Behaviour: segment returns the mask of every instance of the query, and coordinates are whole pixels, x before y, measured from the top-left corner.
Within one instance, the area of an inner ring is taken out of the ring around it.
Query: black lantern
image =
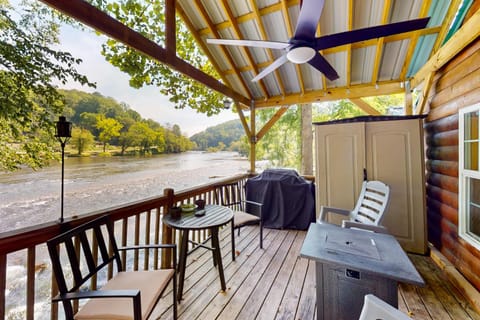
[[[64,152],[65,146],[68,141],[71,137],[72,123],[67,121],[64,116],[60,116],[58,121],[56,123],[56,129],[55,136],[61,145],[62,159],[62,163],[61,186],[61,211],[60,222],[63,222],[64,218],[63,219],[64,213]]]
[[[224,109],[229,109],[231,107],[232,103],[232,101],[228,99],[226,99],[223,101]]]

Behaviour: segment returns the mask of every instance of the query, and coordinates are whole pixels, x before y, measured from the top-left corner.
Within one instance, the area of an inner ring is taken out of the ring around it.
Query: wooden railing
[[[34,319],[58,319],[58,305],[50,303],[51,296],[56,295],[57,291],[52,277],[50,261],[46,252],[46,241],[58,235],[67,230],[103,215],[109,215],[115,222],[116,232],[120,245],[141,244],[178,243],[179,235],[162,224],[162,217],[170,207],[184,203],[192,203],[197,199],[205,199],[208,205],[215,203],[214,190],[224,184],[235,181],[245,182],[249,175],[236,176],[226,179],[175,193],[173,189],[165,189],[163,196],[151,198],[125,205],[65,219],[64,223],[53,221],[27,228],[0,234],[0,292],[5,293],[0,295],[0,320],[13,318]],[[170,264],[170,257],[166,256],[160,257],[155,252],[151,258],[148,254],[141,256],[137,251],[132,257],[128,257],[128,269],[139,269],[158,268],[160,263],[166,265]],[[209,236],[204,232],[200,231],[192,234],[193,240],[200,243]],[[24,297],[17,292],[24,289]],[[149,266],[150,259],[154,261],[153,266]],[[46,288],[51,288],[49,293],[44,292]],[[17,281],[15,286],[8,282]],[[97,285],[95,278],[92,287]],[[22,284],[20,284],[20,279],[25,279]],[[9,271],[9,262],[11,267]]]

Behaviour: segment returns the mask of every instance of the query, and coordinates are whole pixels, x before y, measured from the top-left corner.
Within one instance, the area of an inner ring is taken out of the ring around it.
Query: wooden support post
[[[255,173],[256,153],[256,146],[257,138],[255,132],[256,132],[255,123],[255,104],[253,100],[252,100],[250,108],[250,137],[249,135],[250,141],[250,169],[249,173],[251,174]]]
[[[173,244],[173,230],[169,227],[163,224],[162,231],[162,244]],[[163,195],[167,197],[167,203],[164,209],[163,214],[168,213],[169,208],[173,207],[174,201],[174,189],[166,188]],[[172,264],[172,255],[170,250],[162,250],[162,259],[161,268],[171,268]]]
[[[301,173],[303,175],[313,175],[313,140],[312,117],[312,104],[302,104],[301,107],[301,156],[302,154]]]
[[[405,83],[405,104],[404,108],[405,112],[405,115],[412,115],[413,113],[413,101],[411,89],[409,80],[408,82],[407,80]]]
[[[417,114],[423,114],[430,90],[433,83],[433,81],[435,73],[436,72],[432,71],[427,76],[424,82],[424,87],[422,91],[422,96],[420,97],[420,101],[418,105],[417,112]]]

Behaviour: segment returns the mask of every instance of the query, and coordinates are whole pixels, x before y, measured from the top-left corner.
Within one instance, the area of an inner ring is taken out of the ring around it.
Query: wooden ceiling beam
[[[395,94],[404,92],[400,82],[394,81],[389,81],[387,82],[379,82],[377,87],[370,84],[356,85],[352,86],[349,88],[345,87],[339,88],[329,88],[327,91],[323,90],[310,91],[304,94],[291,94],[285,97],[281,96],[274,97],[267,99],[259,99],[255,100],[255,108],[265,108],[277,106],[307,103],[311,103],[340,100],[347,98],[352,99],[375,96],[384,95]]]
[[[282,0],[281,2],[282,6],[282,13],[286,22],[287,33],[289,38],[293,38],[294,32],[288,9],[287,1],[286,0]],[[304,80],[302,74],[301,69],[299,64],[294,64],[296,72],[297,78],[298,78],[300,87],[300,90],[303,94],[305,91],[305,87]]]
[[[226,76],[225,74],[217,63],[207,46],[207,45],[200,36],[193,26],[180,5],[176,2],[177,6],[176,7],[176,11],[189,30],[192,34],[196,41],[200,46],[204,54],[206,55],[220,77],[229,87],[233,87],[232,84]],[[243,92],[244,95],[250,99],[248,92]],[[233,70],[231,74],[234,74]]]
[[[414,88],[418,86],[426,77],[432,71],[436,72],[462,50],[478,37],[480,36],[480,28],[478,27],[480,24],[480,9],[474,13],[470,19],[466,21],[460,29],[440,48],[438,52],[433,55],[420,69],[411,80],[411,87]]]
[[[379,38],[376,44],[375,56],[374,65],[372,73],[372,84],[375,85],[378,80],[379,71],[380,67],[381,60],[383,55],[383,51],[385,39],[384,37],[380,38]],[[391,0],[386,0],[384,4],[381,21],[381,24],[384,24],[388,23],[389,16],[391,4]]]
[[[416,45],[417,47],[418,40],[421,34],[421,30],[415,30],[417,31],[413,31],[413,35],[411,36],[409,44],[407,53],[406,54],[404,63],[401,70],[399,78],[403,80],[405,80],[409,67],[411,63],[411,60],[415,51]],[[419,18],[422,18],[427,17],[431,3],[432,0],[424,0],[422,4],[422,6],[419,13]]]
[[[360,98],[350,98],[349,100],[368,115],[381,115],[381,114],[378,110],[374,108],[368,103],[364,100]]]
[[[232,12],[226,0],[222,0],[222,4],[223,8],[227,14],[228,19],[235,35],[238,39],[243,39],[243,37],[237,22],[236,22]],[[249,49],[246,47],[241,47],[241,50],[244,52],[249,64],[253,67],[253,71],[255,71],[255,73],[258,73],[258,69],[253,60],[252,54],[251,54]],[[268,92],[264,82],[260,81],[259,83],[260,89],[265,97],[269,96],[268,95]]]
[[[352,45],[351,43],[347,45],[347,51],[346,49],[347,54],[346,75],[347,76],[346,81],[346,85],[348,88],[351,84],[351,79],[352,59]],[[348,11],[347,26],[347,30],[352,31],[353,29],[353,0],[349,0],[348,3]]]
[[[440,47],[442,44],[450,28],[452,23],[456,16],[458,10],[463,0],[452,0],[450,6],[448,10],[445,18],[433,47],[430,57],[437,52]]]
[[[265,40],[269,40],[262,22],[261,17],[262,15],[258,9],[258,7],[254,2],[253,0],[249,0],[250,5],[253,9],[253,13],[258,26],[261,37]],[[278,68],[272,73],[274,73],[277,80],[278,85],[283,96],[284,94],[285,96],[285,87]],[[271,63],[275,60],[275,59],[271,51],[271,49],[265,49]],[[269,95],[265,95],[266,98]],[[275,10],[278,11],[280,10]]]
[[[262,127],[256,135],[256,137],[257,141],[258,141],[263,138],[263,137],[271,128],[281,117],[284,113],[288,110],[289,106],[281,106],[268,122]]]
[[[207,25],[214,37],[218,39],[221,38],[204,7],[200,1],[201,0],[194,0],[193,2],[197,9],[197,11],[203,19]],[[244,90],[250,94],[250,90],[244,79],[241,74],[237,68],[235,63],[227,49],[223,46],[219,46],[219,49],[234,71],[242,86]]]
[[[229,97],[238,102],[248,106],[250,104],[250,100],[207,74],[174,55],[168,53],[164,48],[137,32],[126,26],[92,5],[82,0],[71,0],[67,1],[61,0],[40,0],[48,5],[84,24],[91,27],[100,32],[156,60],[169,66],[173,69],[203,84],[208,87]]]

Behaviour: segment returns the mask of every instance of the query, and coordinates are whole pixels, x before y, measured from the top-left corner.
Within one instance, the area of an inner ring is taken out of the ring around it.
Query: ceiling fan
[[[301,2],[301,7],[294,36],[286,42],[255,40],[215,39],[207,39],[207,43],[213,44],[255,47],[284,50],[282,55],[252,79],[253,82],[258,81],[284,64],[288,61],[297,64],[307,63],[322,73],[330,80],[334,80],[339,78],[338,74],[330,64],[318,51],[351,43],[363,41],[416,30],[425,28],[430,18],[416,19],[384,25],[370,27],[349,31],[317,37],[315,35],[317,27],[323,8],[325,0],[305,0]]]

